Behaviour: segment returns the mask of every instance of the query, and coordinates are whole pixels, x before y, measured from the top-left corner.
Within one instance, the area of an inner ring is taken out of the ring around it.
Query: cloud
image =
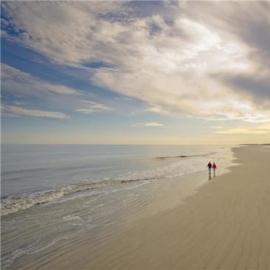
[[[252,129],[239,128],[235,129],[221,130],[214,133],[219,134],[237,135],[241,134],[246,135],[256,135],[269,134],[270,132],[270,128],[268,129]]]
[[[263,123],[259,124],[256,122],[257,123],[252,123],[245,126],[242,125],[242,126],[235,128],[229,128],[229,129],[222,126],[214,129],[216,129],[214,133],[219,134],[238,135],[259,135],[270,134],[270,124],[266,123]]]
[[[62,95],[78,95],[81,93],[76,90],[66,86],[49,83],[32,76],[29,74],[13,67],[6,64],[1,64],[1,70],[2,88],[6,89],[11,93],[28,96],[35,96],[55,94]]]
[[[10,20],[5,22],[5,27],[3,30],[4,37],[15,41],[43,54],[53,61],[66,65],[76,66],[80,63],[87,61],[99,61],[102,57],[106,62],[111,60],[112,53],[117,49],[110,41],[117,32],[121,31],[122,27],[117,24],[113,25],[107,21],[97,19],[101,14],[109,12],[120,7],[120,5],[114,1],[108,2],[69,2],[64,3],[58,2],[30,2],[6,2],[2,4],[3,11]],[[7,34],[9,29],[12,29],[12,35]],[[106,36],[107,40],[102,39]]]
[[[148,111],[162,114],[166,112],[171,114],[208,119],[225,119],[255,122],[270,121],[270,99],[267,86],[270,77],[269,58],[269,18],[270,4],[265,2],[189,2],[127,2],[110,1],[108,2],[11,2],[3,4],[3,11],[11,21],[4,21],[3,36],[41,53],[53,61],[64,65],[81,67],[89,71],[89,77],[92,83],[125,96],[141,100],[150,105]],[[98,108],[93,104],[77,110],[82,113],[92,113]],[[103,63],[95,68],[91,68],[91,63]]]
[[[130,126],[137,127],[143,127],[141,126],[150,127],[160,127],[164,126],[163,124],[155,122],[151,122],[147,123],[137,123]]]
[[[168,114],[168,112],[164,110],[164,109],[159,106],[155,105],[150,105],[152,106],[146,109],[145,110],[145,111],[153,113],[162,114]]]
[[[237,91],[242,94],[253,103],[257,105],[258,109],[260,106],[263,110],[265,108],[266,110],[270,108],[270,77],[266,76],[259,75],[255,73],[249,74],[224,74],[220,75],[216,74],[215,76],[221,79],[225,83],[230,86]]]
[[[2,105],[1,108],[2,113],[6,114],[7,115],[20,115],[27,116],[42,117],[55,118],[64,119],[69,118],[68,116],[60,112],[46,111],[38,110],[26,109],[21,107],[6,105]]]
[[[92,114],[97,112],[113,110],[111,108],[99,103],[92,101],[83,101],[81,102],[85,104],[85,106],[84,108],[76,109],[77,112],[85,114]]]
[[[163,124],[154,122],[149,122],[151,123],[146,123],[145,126],[150,127],[160,127],[165,126]]]

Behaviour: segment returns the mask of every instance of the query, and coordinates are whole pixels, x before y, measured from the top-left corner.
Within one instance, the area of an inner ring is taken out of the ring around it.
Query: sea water
[[[51,247],[59,241],[71,239],[87,230],[89,234],[102,228],[105,234],[104,226],[116,222],[124,216],[144,208],[151,199],[154,185],[161,192],[163,187],[168,183],[192,190],[199,183],[189,184],[184,176],[201,171],[207,171],[206,164],[210,161],[214,161],[218,164],[219,172],[223,171],[229,166],[232,156],[231,147],[207,146],[156,146],[134,145],[3,145],[1,151],[2,162],[1,181],[2,249],[2,269],[7,268],[18,258],[24,255],[38,252]]]

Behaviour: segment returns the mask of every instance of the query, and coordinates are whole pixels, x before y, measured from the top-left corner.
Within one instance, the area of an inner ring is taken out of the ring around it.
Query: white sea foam
[[[67,195],[75,193],[102,187],[115,184],[115,182],[109,181],[102,181],[104,182],[78,185],[72,185],[58,189],[46,190],[47,191],[38,192],[30,194],[23,194],[14,196],[10,196],[1,200],[1,215],[3,216],[23,210],[28,209],[38,204],[41,204],[58,200],[62,198]]]

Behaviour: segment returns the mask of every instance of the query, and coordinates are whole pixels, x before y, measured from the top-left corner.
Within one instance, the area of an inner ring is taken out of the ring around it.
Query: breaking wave
[[[121,184],[135,182],[145,180],[153,180],[151,179],[132,179],[128,180],[107,180],[96,183],[72,185],[58,189],[53,189],[34,193],[30,194],[24,194],[9,196],[5,198],[1,199],[1,216],[3,216],[23,210],[25,210],[39,204],[42,204],[58,200],[68,195],[75,193],[104,187],[113,186]]]

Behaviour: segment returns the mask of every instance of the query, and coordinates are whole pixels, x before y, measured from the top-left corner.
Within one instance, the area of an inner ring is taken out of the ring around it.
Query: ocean
[[[2,249],[1,253],[3,269],[8,269],[19,258],[26,255],[40,252],[51,248],[60,241],[69,241],[86,232],[96,240],[107,238],[106,227],[116,223],[128,215],[134,215],[145,210],[152,200],[161,194],[165,189],[177,187],[181,191],[177,196],[184,198],[208,180],[207,163],[215,161],[218,167],[218,174],[225,173],[231,164],[232,158],[231,146],[203,146],[199,145],[187,146],[121,145],[1,145],[1,201]],[[187,176],[205,171],[205,177],[188,178]]]

